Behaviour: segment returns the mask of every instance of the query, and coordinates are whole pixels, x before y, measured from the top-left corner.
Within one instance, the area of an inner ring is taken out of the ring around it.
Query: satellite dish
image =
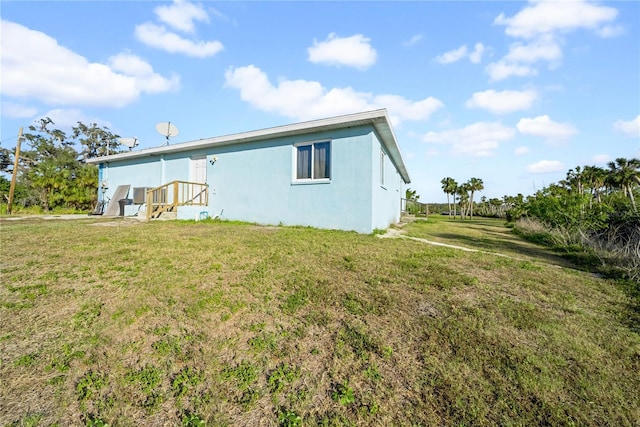
[[[122,144],[128,147],[129,147],[130,151],[131,149],[138,145],[138,141],[137,137],[132,137],[134,138],[120,138],[119,141]]]
[[[166,137],[166,143],[168,146],[169,142],[169,138],[175,136],[179,135],[179,131],[177,127],[169,122],[161,122],[156,125],[156,130],[162,135]]]

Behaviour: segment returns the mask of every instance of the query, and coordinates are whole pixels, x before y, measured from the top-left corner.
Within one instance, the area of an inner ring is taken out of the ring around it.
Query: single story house
[[[99,199],[109,203],[110,212],[151,216],[150,210],[174,200],[181,199],[175,206],[178,219],[198,219],[204,216],[258,223],[309,226],[327,229],[353,230],[362,233],[370,233],[377,229],[384,229],[400,220],[402,196],[410,179],[386,110],[382,109],[246,132],[92,158],[88,162],[99,166]]]

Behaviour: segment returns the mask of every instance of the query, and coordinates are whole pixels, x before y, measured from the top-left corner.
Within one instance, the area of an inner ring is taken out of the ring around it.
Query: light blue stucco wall
[[[371,130],[366,128],[356,128],[296,137],[281,138],[263,142],[222,147],[211,153],[219,158],[213,166],[209,165],[207,177],[211,190],[210,202],[211,216],[267,224],[300,225],[334,229],[344,229],[371,233],[371,178],[369,168],[370,160]],[[331,182],[296,183],[294,178],[295,144],[298,143],[331,140]]]
[[[400,205],[404,187],[404,183],[399,173],[390,160],[389,153],[387,152],[375,133],[372,134],[371,156],[374,159],[371,164],[372,184],[371,188],[372,194],[372,229],[385,229],[391,224],[397,223],[400,219],[401,207]],[[380,156],[381,151],[384,152],[384,166],[382,169],[380,163],[381,163]],[[380,173],[384,173],[384,180],[383,180]]]
[[[201,210],[207,210],[211,217],[267,224],[300,225],[322,228],[352,230],[368,234],[376,228],[384,228],[399,219],[402,180],[387,156],[385,187],[380,186],[379,156],[381,145],[371,125],[326,132],[208,148],[195,151],[152,156],[101,165],[101,179],[109,180],[109,198],[118,185],[128,184],[132,187],[155,187],[174,180],[189,180],[190,158],[207,155],[207,180],[210,190],[209,207],[179,207],[178,218],[194,218]],[[294,177],[295,155],[294,144],[315,141],[331,141],[331,182],[298,183]],[[216,163],[209,162],[215,155]],[[128,197],[133,197],[132,189]]]

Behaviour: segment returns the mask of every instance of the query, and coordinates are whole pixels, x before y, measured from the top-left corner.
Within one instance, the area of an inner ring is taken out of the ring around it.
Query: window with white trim
[[[324,142],[303,143],[295,145],[296,153],[295,176],[297,181],[314,180],[329,180],[331,177],[331,145],[329,141],[322,141]]]
[[[380,154],[380,185],[383,186],[385,185],[385,159],[386,155],[385,154],[381,149]]]

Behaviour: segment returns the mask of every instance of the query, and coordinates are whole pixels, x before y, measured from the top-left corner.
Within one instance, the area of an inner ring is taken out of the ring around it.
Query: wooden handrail
[[[147,220],[150,220],[155,214],[159,215],[164,212],[172,211],[179,206],[191,205],[194,206],[208,206],[208,184],[176,180],[170,182],[148,190],[146,196],[146,201],[147,207],[146,212]]]

